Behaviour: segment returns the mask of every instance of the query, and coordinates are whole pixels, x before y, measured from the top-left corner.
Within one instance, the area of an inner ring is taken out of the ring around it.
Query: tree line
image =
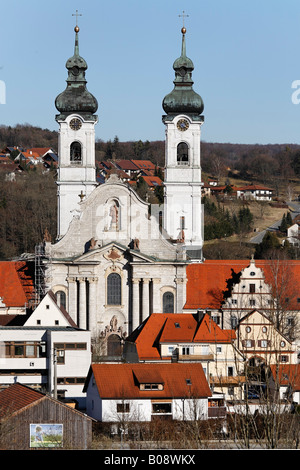
[[[232,236],[234,234],[243,234],[248,232],[251,230],[253,223],[253,215],[248,207],[244,206],[239,209],[237,213],[230,214],[229,210],[223,206],[215,204],[216,203],[205,196],[202,200],[204,207],[204,211],[206,219],[204,226],[204,240],[210,240],[218,238],[224,238]]]

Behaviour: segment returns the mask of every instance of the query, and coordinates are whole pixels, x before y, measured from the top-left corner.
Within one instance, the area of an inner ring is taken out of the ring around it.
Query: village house
[[[293,403],[300,404],[300,364],[274,364],[269,368],[271,369],[270,386],[274,391],[278,393],[281,400],[285,400],[289,403]]]
[[[254,309],[258,309],[268,315],[271,319],[276,316],[280,331],[292,340],[299,338],[300,293],[300,266],[298,261],[292,260],[253,260],[207,260],[201,264],[192,264],[187,267],[186,301],[184,311],[190,313],[196,313],[198,309],[209,310],[214,321],[222,328],[235,328],[238,324],[239,320]],[[212,285],[211,279],[215,280]]]
[[[46,448],[75,449],[86,450],[91,447],[92,439],[92,418],[68,405],[61,402],[46,394],[20,383],[15,383],[0,391],[0,433],[1,449],[10,450],[28,450],[36,448]]]
[[[116,423],[120,426],[132,421],[151,421],[157,419],[185,420],[208,419],[208,399],[212,394],[207,382],[201,363],[167,363],[138,363],[136,364],[92,364],[90,368],[84,389],[87,395],[87,414],[97,420],[103,422]]]
[[[85,409],[85,395],[82,390],[91,361],[91,339],[89,331],[80,330],[62,307],[58,306],[56,297],[49,291],[31,315],[4,315],[0,317],[1,322],[0,331],[0,390],[17,381],[35,388],[40,391],[49,393],[60,398],[73,399],[79,409]]]
[[[157,176],[142,176],[141,178],[144,180],[147,185],[149,190],[154,191],[156,187],[161,186],[163,186],[163,181]]]
[[[254,200],[262,202],[268,202],[272,201],[273,195],[273,189],[260,185],[248,185],[240,187],[230,184],[226,185],[222,185],[206,184],[205,189],[205,194],[210,195],[228,197],[234,197],[238,199],[247,200]]]
[[[115,160],[111,161],[111,163],[115,168],[123,171],[131,178],[138,175],[139,171],[139,168],[133,161],[125,159],[117,159],[119,160]]]
[[[265,202],[266,201],[271,201],[273,196],[273,189],[266,187],[262,185],[247,185],[245,186],[236,188],[237,198],[243,199],[246,200],[253,200]]]
[[[136,160],[134,159],[130,161],[139,169],[139,171],[138,175],[145,176],[154,176],[154,175],[156,168],[155,164],[152,161],[148,160]]]
[[[286,240],[292,245],[300,246],[299,245],[299,225],[298,223],[294,223],[294,224],[287,228],[287,235]]]
[[[199,310],[197,314],[153,314],[147,319],[124,341],[123,358],[126,362],[184,363],[199,362],[202,366],[208,382],[216,394],[222,394],[224,399],[240,398],[241,394],[240,384],[244,382],[243,372],[244,366],[244,355],[235,347],[236,334],[235,330],[223,330],[214,322],[211,315]]]
[[[34,287],[34,267],[29,263],[25,261],[2,261],[0,264],[0,317],[3,315],[8,315],[12,316],[17,315],[25,315],[32,306],[34,301],[35,294]]]
[[[249,365],[254,367],[263,365],[268,366],[272,365],[293,364],[297,363],[296,345],[290,341],[276,329],[274,325],[266,315],[259,311],[254,310],[239,320],[237,347],[245,357]]]

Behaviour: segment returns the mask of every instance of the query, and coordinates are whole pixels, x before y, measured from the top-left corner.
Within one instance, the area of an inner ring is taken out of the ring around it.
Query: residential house
[[[225,398],[232,398],[236,391],[239,396],[238,385],[242,379],[237,379],[243,370],[244,358],[235,346],[236,334],[234,330],[223,330],[213,320],[210,314],[200,311],[196,314],[152,314],[130,335],[125,340],[123,351],[123,358],[126,362],[177,363],[201,363],[207,379],[216,392],[224,394]],[[222,376],[222,383],[219,381]]]
[[[299,246],[299,225],[298,223],[294,223],[294,224],[287,228],[287,238],[286,238],[291,245],[295,245]]]
[[[25,315],[32,305],[34,301],[34,268],[31,263],[24,261],[2,261],[0,264],[0,317],[4,315],[14,316],[15,315]]]
[[[6,153],[0,153],[0,165],[4,165],[11,164],[12,162],[12,161]]]
[[[24,165],[35,166],[39,164],[43,164],[43,160],[39,153],[35,151],[29,150],[25,150],[21,152],[15,157],[14,162]]]
[[[98,181],[102,184],[104,183],[107,178],[109,178],[111,174],[116,174],[120,180],[121,181],[125,183],[129,182],[131,177],[130,177],[128,173],[121,169],[115,167],[112,163],[108,162],[101,162],[97,164],[97,175],[101,177],[101,181]]]
[[[19,383],[15,383],[7,388],[0,391],[0,434],[1,448],[7,450],[27,450],[35,448],[52,448],[86,450],[91,447],[92,439],[92,418],[64,403],[50,396],[32,388]]]
[[[89,331],[79,329],[64,309],[57,304],[56,297],[49,291],[31,315],[2,315],[0,330],[0,388],[4,388],[17,381],[58,397],[75,400],[80,410],[85,408],[85,395],[82,390],[91,362],[91,336]]]
[[[208,183],[204,182],[202,186],[202,196],[205,196],[210,197],[211,195],[211,185]]]
[[[271,318],[277,315],[281,332],[292,339],[299,338],[299,327],[300,303],[300,263],[295,260],[207,260],[203,263],[191,264],[187,266],[186,302],[183,310],[188,313],[196,313],[198,309],[209,310],[215,322],[222,328],[235,328],[238,324],[239,319],[255,309],[262,311]]]
[[[119,160],[115,160],[112,162],[115,168],[116,168],[123,171],[131,178],[135,176],[139,173],[139,168],[132,160],[122,159],[117,159]]]
[[[228,184],[229,185],[225,185],[217,186],[211,185],[210,190],[210,194],[221,197],[236,197],[237,193],[237,189],[235,186]]]
[[[263,313],[257,310],[254,310],[239,320],[237,340],[237,347],[244,355],[250,367],[264,366],[268,367],[272,365],[289,364],[293,364],[297,363],[296,345],[286,338],[283,334],[278,331],[271,320]]]
[[[148,187],[151,191],[154,191],[156,187],[161,186],[163,186],[163,181],[157,176],[142,176],[143,179],[146,183]]]
[[[238,199],[249,200],[254,200],[262,202],[268,202],[272,201],[273,195],[273,189],[260,185],[248,185],[240,187],[235,186],[230,184],[226,185],[217,185],[210,182],[205,188],[207,195],[211,194],[215,196],[221,196],[226,197],[230,196]],[[210,189],[210,191],[207,190]]]
[[[245,185],[247,186],[239,187],[236,190],[237,194],[237,198],[240,198],[246,200],[252,200],[261,201],[263,202],[268,201],[268,202],[272,200],[273,193],[273,189],[266,187],[262,185]]]
[[[190,420],[208,418],[208,397],[212,396],[201,363],[169,363],[105,364],[92,364],[84,388],[87,395],[87,414],[97,420],[103,422],[115,423],[121,425],[133,421],[151,421],[157,419]]]
[[[149,175],[149,171],[154,177],[155,168],[156,170],[156,165],[152,162],[149,160],[131,160],[131,161],[140,171],[139,175],[143,175],[143,172],[147,172],[148,173],[144,175]]]
[[[285,400],[290,403],[300,404],[300,364],[281,364],[279,365],[271,365],[270,370],[271,370],[270,385],[275,391],[279,392],[279,397],[281,400]]]

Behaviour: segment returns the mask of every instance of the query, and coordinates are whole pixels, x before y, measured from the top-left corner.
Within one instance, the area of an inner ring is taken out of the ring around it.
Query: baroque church
[[[192,72],[194,68],[193,61],[186,56],[186,28],[181,29],[181,53],[173,65],[175,76],[173,90],[164,97],[162,104],[164,112],[162,119],[165,129],[165,161],[164,202],[163,207],[151,206],[140,198],[133,189],[113,174],[102,185],[96,182],[95,143],[95,129],[98,119],[96,114],[98,107],[97,99],[88,91],[86,78],[87,62],[79,55],[79,27],[75,26],[75,53],[66,62],[67,74],[67,87],[56,97],[55,104],[58,111],[56,118],[59,128],[58,154],[59,160],[57,184],[58,188],[58,207],[57,238],[55,242],[45,241],[45,291],[51,289],[79,328],[90,330],[94,341],[103,340],[107,354],[114,352],[120,343],[152,313],[182,313],[186,302],[186,269],[189,264],[202,263],[203,227],[201,200],[201,185],[200,139],[204,105],[202,99],[193,89]]]

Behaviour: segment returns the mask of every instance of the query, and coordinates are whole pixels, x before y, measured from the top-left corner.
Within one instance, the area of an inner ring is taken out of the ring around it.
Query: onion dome
[[[67,86],[65,90],[56,97],[55,106],[60,113],[60,118],[63,118],[72,113],[78,113],[85,116],[88,116],[95,113],[98,108],[98,104],[96,98],[87,90],[86,85],[85,71],[86,71],[88,67],[86,62],[79,54],[79,43],[78,36],[79,28],[77,25],[74,29],[75,33],[75,42],[74,55],[67,60],[66,67],[68,71]]]
[[[174,61],[173,68],[175,72],[174,88],[163,100],[162,107],[167,114],[170,115],[186,114],[191,115],[200,115],[204,109],[204,104],[200,95],[196,93],[193,89],[192,71],[194,70],[194,65],[191,59],[186,56],[186,45],[185,38],[186,28],[181,28],[182,36],[182,45],[181,56]]]

